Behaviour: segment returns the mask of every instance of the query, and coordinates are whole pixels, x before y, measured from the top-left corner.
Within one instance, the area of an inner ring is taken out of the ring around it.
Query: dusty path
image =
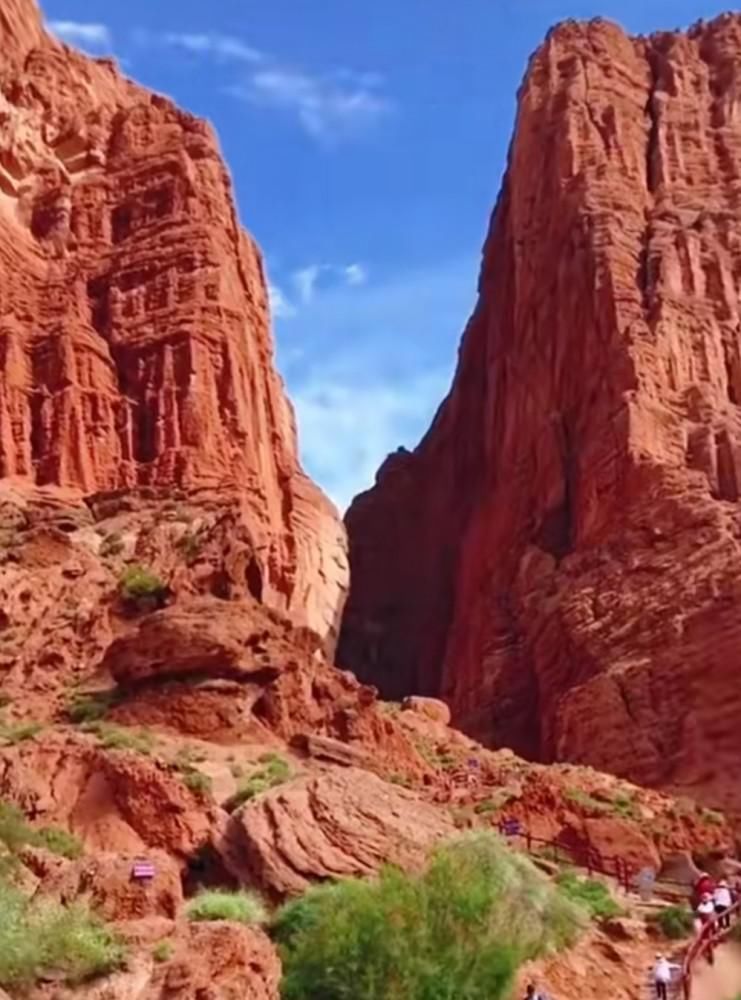
[[[717,949],[714,966],[710,966],[704,963],[699,964],[693,981],[692,1000],[733,1000],[741,994],[741,945],[729,944]]]

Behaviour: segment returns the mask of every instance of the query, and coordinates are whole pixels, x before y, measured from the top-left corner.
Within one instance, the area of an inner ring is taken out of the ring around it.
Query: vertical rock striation
[[[532,59],[523,87],[507,175],[485,245],[477,306],[464,334],[455,381],[430,430],[415,452],[393,455],[379,471],[376,487],[357,499],[348,514],[353,582],[339,649],[342,662],[395,697],[412,691],[443,696],[452,704],[454,722],[477,736],[539,758],[583,761],[646,783],[693,787],[728,804],[733,782],[721,776],[741,755],[741,545],[741,327],[741,16],[729,14],[688,31],[634,39],[606,20],[559,25]]]
[[[0,475],[77,488],[88,496],[131,490],[215,492],[240,509],[254,541],[261,597],[327,636],[334,633],[347,580],[343,533],[333,507],[303,474],[298,463],[293,415],[274,365],[263,264],[257,246],[238,224],[229,177],[209,125],[120,76],[112,60],[86,58],[44,35],[34,0],[9,0],[0,14],[0,373]]]

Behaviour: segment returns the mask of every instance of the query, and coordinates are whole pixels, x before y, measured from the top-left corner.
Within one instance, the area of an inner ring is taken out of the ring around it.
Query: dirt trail
[[[701,962],[693,979],[692,1000],[733,1000],[741,994],[741,945],[730,944],[717,949],[714,966],[710,966]]]

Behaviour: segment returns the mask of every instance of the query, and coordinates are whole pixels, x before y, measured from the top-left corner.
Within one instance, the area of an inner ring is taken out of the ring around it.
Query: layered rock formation
[[[508,170],[484,250],[477,306],[464,334],[454,386],[416,452],[394,454],[381,468],[375,488],[357,499],[348,514],[353,585],[341,642],[340,661],[393,697],[411,693],[441,695],[452,705],[454,722],[487,741],[543,760],[580,760],[656,786],[683,785],[741,810],[733,768],[741,756],[740,622],[741,447],[741,16],[728,14],[683,34],[665,33],[635,40],[607,21],[562,24],[531,60],[522,90]]]
[[[180,488],[192,495],[214,495],[237,511],[252,547],[249,590],[332,640],[347,582],[343,532],[331,505],[301,471],[297,459],[293,415],[274,367],[263,265],[257,247],[238,225],[229,179],[210,126],[122,77],[110,60],[86,58],[44,35],[34,0],[13,0],[3,4],[0,32],[3,62],[0,78],[0,476],[76,489],[85,496],[147,488],[155,494]]]

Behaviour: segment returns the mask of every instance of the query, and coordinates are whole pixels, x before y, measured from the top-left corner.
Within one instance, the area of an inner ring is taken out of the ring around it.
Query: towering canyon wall
[[[483,739],[544,759],[578,760],[652,784],[694,786],[710,799],[733,799],[733,770],[741,756],[741,329],[741,15],[727,15],[688,31],[634,39],[609,22],[565,23],[554,30],[532,60],[523,86],[507,174],[484,248],[478,302],[463,338],[455,381],[426,437],[415,451],[389,457],[372,490],[356,499],[348,515],[353,585],[340,643],[340,661],[393,696],[414,691],[448,698],[456,724]]]
[[[4,0],[0,17],[0,381],[0,476],[73,488],[88,497],[144,489],[159,495],[182,489],[191,496],[214,495],[239,510],[255,550],[250,590],[265,601],[332,639],[346,588],[344,533],[334,509],[298,466],[293,415],[274,367],[264,274],[259,250],[238,224],[229,179],[210,126],[122,77],[110,60],[86,58],[45,35],[34,0]]]

